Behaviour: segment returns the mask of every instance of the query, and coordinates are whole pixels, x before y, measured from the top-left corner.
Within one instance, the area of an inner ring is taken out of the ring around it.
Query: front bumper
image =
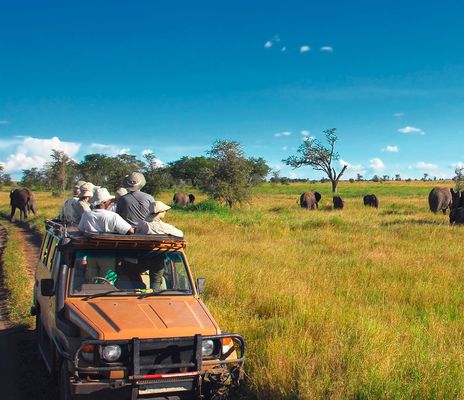
[[[76,397],[93,395],[101,399],[108,397],[114,399],[153,399],[170,396],[174,396],[180,399],[187,398],[201,398],[202,386],[209,384],[204,382],[205,373],[209,376],[216,374],[229,374],[228,379],[222,379],[234,385],[240,380],[246,348],[244,340],[240,335],[224,333],[220,335],[207,336],[197,335],[192,338],[142,339],[135,338],[124,341],[112,341],[88,340],[83,342],[72,359],[73,373],[70,382],[71,391]],[[118,344],[130,349],[130,361],[124,365],[82,366],[80,355],[83,348],[88,345],[103,346],[111,344]],[[150,348],[162,349],[165,355],[178,346],[184,349],[188,347],[186,343],[190,343],[189,348],[192,354],[188,359],[173,361],[174,357],[170,357],[168,363],[164,362],[159,357],[147,360],[143,355],[143,349]],[[209,358],[202,357],[202,340],[212,340],[221,343],[220,352]],[[224,339],[231,340],[233,344],[225,353],[222,344]]]

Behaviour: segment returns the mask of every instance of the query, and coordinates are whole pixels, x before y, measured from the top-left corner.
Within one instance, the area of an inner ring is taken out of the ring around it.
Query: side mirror
[[[42,279],[40,282],[41,295],[45,297],[50,297],[55,295],[54,284],[54,280],[52,279]]]
[[[206,279],[204,278],[197,278],[197,282],[196,283],[198,294],[203,294],[205,290],[206,284]]]

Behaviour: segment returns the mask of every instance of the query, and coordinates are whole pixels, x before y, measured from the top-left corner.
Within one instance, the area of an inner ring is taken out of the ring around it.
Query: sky
[[[163,162],[174,161],[183,156],[205,155],[216,139],[238,140],[248,156],[262,157],[283,176],[314,179],[322,177],[321,173],[305,167],[294,170],[281,161],[294,154],[305,138],[312,137],[322,140],[324,129],[336,128],[338,133],[339,169],[343,163],[350,165],[344,177],[399,174],[403,177],[451,177],[456,166],[464,166],[464,154],[460,145],[464,134],[464,3],[457,1],[333,1],[168,1],[13,1],[0,0],[0,159],[6,172],[19,179],[22,169],[42,166],[49,158],[51,149],[63,150],[76,160],[95,152],[109,154],[130,153],[139,156],[149,149]]]

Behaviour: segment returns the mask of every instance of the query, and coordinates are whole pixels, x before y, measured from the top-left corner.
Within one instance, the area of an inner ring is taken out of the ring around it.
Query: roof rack
[[[155,251],[175,251],[186,247],[187,243],[183,238],[170,235],[155,234],[143,235],[137,234],[129,235],[125,235],[110,233],[93,233],[83,232],[72,226],[68,228],[66,224],[58,220],[45,220],[46,230],[62,238],[68,238],[65,244],[70,244],[88,247],[99,247],[114,248],[118,247],[133,248],[149,248]]]

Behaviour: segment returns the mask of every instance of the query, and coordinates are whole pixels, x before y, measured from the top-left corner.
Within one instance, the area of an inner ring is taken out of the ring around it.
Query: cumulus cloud
[[[435,164],[422,161],[419,161],[413,165],[411,165],[410,164],[409,169],[413,169],[429,171],[434,171],[438,170],[439,166]]]
[[[305,53],[310,51],[311,50],[310,46],[306,45],[304,45],[300,47],[300,53]]]
[[[398,129],[398,132],[406,134],[415,134],[424,135],[425,133],[422,129],[412,126],[405,126],[405,127]]]
[[[464,163],[462,162],[458,162],[453,164],[452,165],[451,167],[455,169],[463,169],[464,167]]]
[[[130,148],[119,147],[114,145],[110,145],[97,143],[92,143],[89,147],[90,154],[91,153],[100,153],[105,154],[110,156],[114,156],[122,154],[126,154],[130,152]]]
[[[268,41],[265,42],[264,47],[265,48],[271,48],[273,46],[273,42],[268,40]]]
[[[9,123],[9,121],[5,120],[0,120],[0,125],[5,125]]]
[[[311,136],[310,135],[310,131],[306,130],[301,130],[301,132],[300,132],[302,136],[307,137]]]
[[[334,51],[332,50],[334,50],[332,46],[322,46],[320,49],[321,52],[328,52],[330,53]]]
[[[401,117],[405,116],[405,113],[403,112],[397,112],[392,115],[397,118],[401,118]]]
[[[286,52],[287,51],[287,47],[285,46],[284,45],[281,49],[281,52]]]
[[[13,173],[21,171],[22,169],[39,168],[43,167],[46,162],[50,161],[50,155],[52,150],[64,151],[69,157],[74,158],[77,154],[81,146],[79,143],[61,141],[58,137],[54,137],[47,139],[42,139],[30,137],[20,137],[20,142],[17,146],[15,152],[9,155],[4,165],[5,171],[9,173]]]
[[[288,150],[288,146],[284,146],[283,145],[282,150],[287,151]]]
[[[382,151],[387,152],[399,152],[399,147],[394,145],[387,145],[386,147],[382,149]]]
[[[287,136],[287,137],[291,135],[291,132],[289,131],[281,131],[283,132],[278,132],[273,135],[276,137],[278,137]]]
[[[378,158],[374,158],[369,160],[369,168],[375,172],[381,172],[385,167],[385,166],[382,160]]]
[[[339,165],[342,169],[346,164],[351,172],[359,173],[357,172],[363,172],[365,168],[360,164],[352,164],[342,159],[339,160]]]

